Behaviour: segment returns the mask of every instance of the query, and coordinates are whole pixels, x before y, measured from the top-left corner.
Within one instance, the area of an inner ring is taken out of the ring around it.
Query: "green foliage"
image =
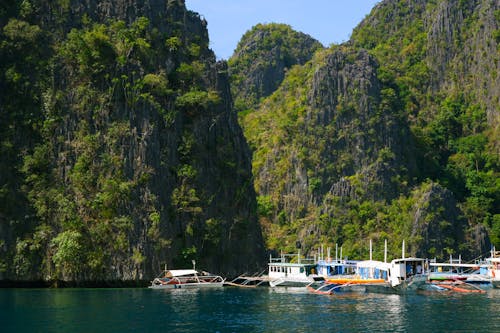
[[[345,253],[358,256],[366,255],[368,237],[379,240],[390,238],[390,252],[397,256],[404,238],[411,250],[427,249],[432,255],[439,256],[460,252],[470,254],[474,245],[469,231],[479,223],[487,227],[494,243],[500,195],[499,179],[498,137],[491,125],[498,121],[491,119],[499,94],[491,89],[489,74],[498,72],[487,65],[485,59],[494,60],[487,49],[480,58],[472,51],[463,52],[465,44],[483,37],[477,33],[487,21],[481,21],[467,2],[461,2],[465,23],[449,26],[453,31],[428,30],[433,23],[436,2],[383,2],[354,32],[349,45],[333,46],[330,50],[317,52],[309,63],[289,69],[279,88],[270,96],[262,100],[256,99],[260,92],[247,77],[263,67],[263,61],[272,62],[268,53],[285,34],[283,30],[275,34],[264,26],[258,26],[243,37],[230,63],[236,108],[253,153],[253,167],[258,198],[258,211],[268,247],[277,250],[293,248],[296,239],[302,240],[305,252],[324,243],[344,245]],[[349,89],[349,82],[368,68],[360,67],[352,77],[340,76],[345,93],[335,97],[330,91],[337,89],[329,72],[321,71],[330,66],[341,72],[344,66],[355,66],[362,47],[376,59],[377,83],[370,83],[379,90],[374,97],[356,87]],[[425,236],[415,216],[423,212],[415,210],[435,189],[436,183],[452,191],[460,207],[457,214],[442,197],[422,209],[431,234]],[[326,192],[336,186],[343,188],[339,197]],[[454,37],[454,45],[440,44],[449,37],[446,33]],[[495,101],[484,98],[486,86]],[[390,175],[389,185],[376,178]],[[264,37],[258,41],[252,39],[257,31]],[[312,77],[324,77],[322,81],[313,82]],[[369,104],[369,108],[360,107],[359,101]],[[363,150],[363,156],[357,155],[357,149]],[[385,191],[388,185],[396,191]],[[495,42],[486,40],[485,46]],[[475,72],[488,69],[488,73]]]
[[[212,218],[205,221],[205,232],[204,239],[216,246],[221,242],[221,238],[223,237],[224,233],[223,225],[222,224],[220,220]]]
[[[244,34],[239,42],[234,54],[229,60],[230,75],[232,93],[235,101],[235,108],[240,112],[255,108],[261,100],[274,92],[282,81],[286,71],[296,64],[303,64],[311,58],[315,51],[323,47],[318,41],[307,35],[293,30],[290,25],[271,23],[269,24],[258,24]]]
[[[179,37],[175,36],[168,38],[165,42],[165,46],[167,47],[168,51],[173,52],[177,51],[181,46],[181,41]]]
[[[206,91],[192,90],[178,97],[175,102],[175,106],[188,112],[193,112],[197,110],[205,110],[211,106],[216,105],[220,102],[220,98],[217,92],[213,91]]]
[[[258,196],[257,199],[257,207],[258,215],[260,216],[267,217],[271,217],[273,212],[275,209],[274,205],[269,196]]]
[[[74,278],[78,274],[84,271],[85,253],[86,254],[83,236],[80,232],[73,230],[67,230],[57,235],[52,241],[52,243],[55,249],[55,252],[52,258],[57,270]]]

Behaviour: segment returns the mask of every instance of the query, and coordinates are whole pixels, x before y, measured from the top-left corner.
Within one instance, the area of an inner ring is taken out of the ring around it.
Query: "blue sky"
[[[198,13],[207,19],[210,42],[210,47],[219,59],[229,59],[243,34],[258,23],[287,23],[294,29],[309,34],[327,46],[333,43],[340,43],[348,40],[353,29],[371,10],[380,0],[186,0],[187,8]]]

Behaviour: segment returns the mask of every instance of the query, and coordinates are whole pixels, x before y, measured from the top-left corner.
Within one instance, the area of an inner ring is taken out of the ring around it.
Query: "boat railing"
[[[303,258],[296,254],[283,254],[279,257],[274,257],[274,258],[270,256],[269,261],[269,263],[291,263],[310,264],[314,264],[316,263],[315,259],[311,258]]]

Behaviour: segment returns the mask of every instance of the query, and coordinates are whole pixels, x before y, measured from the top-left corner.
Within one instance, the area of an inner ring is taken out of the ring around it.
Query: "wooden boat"
[[[462,263],[461,259],[454,259],[450,257],[450,262],[442,263],[433,262],[429,263],[430,269],[429,278],[429,282],[433,284],[434,286],[443,284],[443,288],[448,289],[450,285],[458,284],[459,282],[476,286],[482,289],[488,289],[492,287],[491,278],[488,274],[487,264],[485,262],[467,263]]]
[[[221,276],[202,271],[198,271],[194,269],[183,269],[179,270],[166,270],[151,282],[151,286],[148,288],[155,289],[174,289],[197,288],[205,288],[222,287],[224,283],[224,280]]]
[[[487,273],[491,280],[492,285],[496,288],[500,288],[500,251],[496,251],[494,247],[491,252],[491,256],[490,257],[485,259],[485,260],[487,267],[488,273]]]
[[[372,292],[395,293],[403,293],[416,290],[421,289],[426,282],[428,277],[428,273],[425,267],[427,267],[427,260],[420,258],[405,258],[404,243],[403,241],[402,258],[395,259],[388,263],[387,260],[387,242],[385,246],[384,262],[380,261],[372,260],[372,244],[370,240],[370,260],[359,261],[356,265],[356,274],[348,277],[340,276],[326,278],[326,284],[335,285],[335,288],[349,289],[355,286],[364,287],[363,291]],[[329,288],[322,286],[315,291],[325,291]],[[357,288],[354,290],[362,290]]]
[[[272,287],[282,286],[297,287],[303,287],[325,280],[322,276],[317,275],[317,267],[314,259],[301,258],[299,250],[298,254],[286,255],[288,254],[283,254],[278,258],[270,257],[268,265],[268,271],[269,285]]]
[[[355,274],[349,276],[341,275],[332,276],[326,278],[326,283],[337,286],[333,290],[360,291],[365,291],[367,288],[360,288],[363,287],[375,285],[386,286],[388,264],[380,261],[368,260],[356,262]]]
[[[407,258],[401,258],[392,260],[389,268],[388,281],[391,287],[400,292],[414,291],[419,289],[423,289],[428,279],[428,263],[427,259],[411,257]]]

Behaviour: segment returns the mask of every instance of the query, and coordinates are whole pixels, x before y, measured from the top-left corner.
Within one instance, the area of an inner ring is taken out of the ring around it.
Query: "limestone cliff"
[[[284,79],[286,71],[295,65],[301,65],[311,59],[315,51],[323,48],[320,42],[308,35],[293,30],[290,26],[283,24],[258,24],[242,36],[234,53],[229,60],[231,85],[236,108],[240,111],[255,108],[261,100],[274,92]]]
[[[14,231],[8,225],[9,216],[2,216],[0,235],[4,251],[2,279],[97,281],[101,280],[148,280],[164,267],[181,268],[191,267],[191,260],[196,260],[197,267],[223,274],[233,274],[256,270],[265,260],[261,231],[256,218],[256,205],[251,172],[251,156],[234,112],[225,62],[216,63],[214,53],[209,49],[206,22],[196,13],[187,10],[183,0],[117,1],[22,1],[15,17],[5,22],[26,22],[41,29],[49,38],[47,59],[50,69],[41,79],[44,83],[36,93],[39,97],[36,124],[37,139],[20,163],[25,185],[23,189],[33,213],[25,227]]]
[[[499,67],[498,41],[500,18],[498,1],[484,0],[471,1],[447,0],[415,1],[388,0],[380,2],[354,31],[348,43],[315,53],[311,61],[289,70],[279,88],[261,103],[255,112],[242,115],[244,131],[254,152],[253,166],[261,221],[268,247],[293,249],[297,238],[306,250],[314,251],[321,244],[343,244],[349,255],[366,254],[368,239],[392,238],[395,252],[405,237],[412,254],[433,254],[443,257],[457,252],[474,257],[487,251],[490,244],[500,241],[499,187],[496,180],[500,172],[498,123],[499,97],[498,75]],[[430,179],[436,186],[426,192]],[[429,214],[419,208],[429,205]],[[249,84],[259,86],[254,81],[241,79]],[[253,63],[261,63],[264,59],[254,58]],[[235,88],[250,91],[256,87]]]

